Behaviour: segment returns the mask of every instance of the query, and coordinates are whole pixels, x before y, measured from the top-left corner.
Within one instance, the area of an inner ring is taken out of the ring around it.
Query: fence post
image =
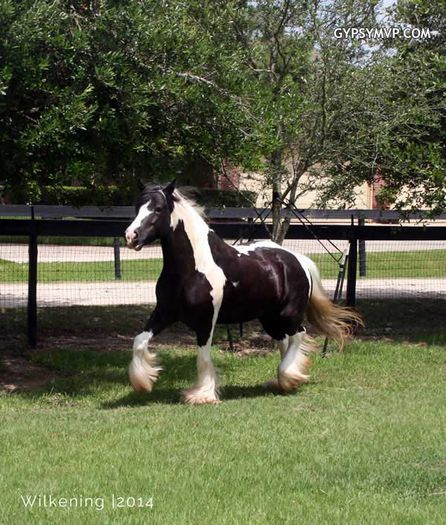
[[[358,240],[359,260],[359,274],[362,278],[366,276],[366,247],[365,240],[361,239]],[[358,220],[358,224],[359,226],[363,226],[365,225],[365,221],[364,217],[360,217]]]
[[[357,263],[358,242],[354,231],[354,227],[353,216],[352,218],[352,227],[351,229],[352,235],[350,239],[348,261],[347,283],[346,298],[346,302],[348,307],[354,307],[356,303],[356,285]]]
[[[35,225],[34,207],[31,205],[31,217],[32,221],[31,226],[31,231],[29,237],[29,257],[28,280],[27,322],[27,335],[28,343],[31,348],[35,348],[37,343],[37,276],[38,254],[37,232],[36,223]]]
[[[115,279],[120,281],[121,277],[121,270],[120,249],[120,239],[116,237],[115,237],[113,241],[114,255],[114,265]]]

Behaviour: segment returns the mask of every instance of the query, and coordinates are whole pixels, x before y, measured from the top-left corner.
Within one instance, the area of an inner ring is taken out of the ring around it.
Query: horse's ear
[[[176,185],[176,179],[173,179],[164,189],[163,187],[163,191],[166,196],[170,196],[172,195]]]
[[[137,188],[140,192],[141,191],[145,188],[145,184],[143,180],[139,178],[138,177],[137,184]]]

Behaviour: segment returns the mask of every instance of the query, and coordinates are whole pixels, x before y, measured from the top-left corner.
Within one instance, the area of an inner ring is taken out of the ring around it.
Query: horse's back
[[[251,320],[269,315],[297,316],[304,311],[308,301],[310,284],[307,271],[296,255],[271,242],[262,242],[236,248],[231,246],[222,247],[213,254],[216,263],[222,268],[226,278],[223,301],[219,316],[219,322],[227,323]]]

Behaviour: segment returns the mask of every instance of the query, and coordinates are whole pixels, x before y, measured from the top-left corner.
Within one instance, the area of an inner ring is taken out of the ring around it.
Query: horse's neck
[[[171,267],[174,266],[183,272],[192,271],[197,270],[205,274],[215,264],[209,243],[209,227],[197,211],[190,204],[181,202],[175,204],[174,210],[171,215],[171,229],[167,237],[163,242],[163,250],[164,264]],[[189,252],[189,245],[192,249],[193,260],[188,262],[187,255]]]

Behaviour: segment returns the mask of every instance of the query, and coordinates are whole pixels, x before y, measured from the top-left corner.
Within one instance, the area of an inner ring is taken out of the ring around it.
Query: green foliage
[[[93,201],[97,206],[117,206],[130,205],[133,201],[133,196],[129,187],[118,187],[114,185],[109,185],[102,187],[94,186],[90,188],[83,186],[45,186],[41,187],[41,191],[39,204],[58,205],[69,205],[78,207],[90,205]]]
[[[343,206],[353,203],[355,185],[373,181],[377,175],[386,183],[379,196],[383,204],[416,209],[429,207],[434,215],[446,207],[446,132],[444,111],[446,90],[444,39],[441,29],[446,20],[446,13],[443,2],[401,1],[390,11],[388,24],[427,28],[431,31],[440,31],[436,37],[418,40],[398,38],[374,42],[361,65],[347,64],[346,75],[337,90],[337,95],[329,95],[329,106],[335,105],[333,114],[327,113],[327,119],[332,119],[326,139],[326,150],[320,157],[320,166],[313,166],[310,184],[320,190],[320,205],[331,201]]]
[[[256,109],[262,116],[262,125],[257,128],[265,156],[266,184],[273,189],[273,236],[280,241],[284,237],[289,221],[279,219],[283,198],[292,201],[311,190],[318,190],[318,205],[351,206],[355,199],[355,187],[380,175],[387,185],[381,196],[383,201],[402,207],[431,207],[434,213],[446,207],[445,86],[444,28],[446,19],[444,1],[400,1],[386,22],[377,17],[377,1],[349,1],[307,2],[263,0],[252,4],[249,18],[240,28],[248,57],[248,71],[257,78],[259,86]],[[335,28],[381,28],[386,25],[408,24],[438,32],[438,36],[429,40],[394,40],[364,41],[347,38],[340,39],[335,36]]]
[[[237,191],[233,190],[223,190],[211,188],[201,188],[196,198],[197,202],[207,208],[238,207],[250,207],[255,202],[256,198],[255,192],[244,190]]]
[[[236,96],[244,82],[234,39],[225,31],[234,8],[231,4],[213,6],[199,2],[173,2],[167,3],[131,1],[122,4],[111,1],[70,3],[59,1],[0,2],[1,23],[0,48],[4,66],[0,73],[0,169],[8,189],[17,189],[26,200],[39,201],[43,186],[60,186],[75,183],[91,188],[107,186],[111,181],[119,187],[131,188],[139,177],[166,179],[199,154],[215,165],[225,156],[241,159],[241,140],[247,126]]]
[[[431,207],[435,213],[445,207],[446,139],[445,123],[446,59],[444,54],[446,15],[444,0],[400,0],[389,13],[388,25],[406,24],[439,32],[436,38],[421,40],[394,39],[367,42],[335,37],[334,28],[383,26],[384,22],[376,18],[378,0],[338,0],[306,2],[299,0],[222,1],[176,0],[161,3],[148,0],[70,2],[59,0],[0,0],[0,172],[7,189],[19,200],[38,202],[45,194],[45,187],[84,186],[91,192],[91,203],[107,201],[109,185],[131,194],[139,178],[166,180],[198,159],[219,170],[223,158],[240,167],[264,173],[266,187],[274,189],[274,236],[280,240],[288,224],[279,232],[281,197],[293,201],[308,190],[318,190],[320,205],[335,204],[348,207],[353,202],[354,187],[379,175],[387,182],[380,198],[398,206]]]

